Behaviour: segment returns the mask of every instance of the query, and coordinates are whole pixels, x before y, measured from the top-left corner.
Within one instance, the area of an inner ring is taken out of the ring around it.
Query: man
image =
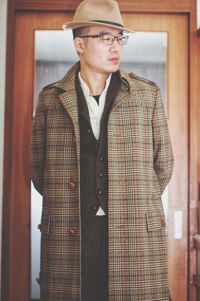
[[[65,24],[64,27],[73,29],[75,47],[81,61],[74,65],[62,80],[44,88],[40,95],[40,100],[34,120],[32,146],[32,176],[35,187],[43,196],[43,208],[40,229],[42,234],[41,249],[41,266],[40,281],[42,301],[164,301],[169,300],[166,236],[165,225],[161,196],[171,176],[173,163],[171,146],[159,88],[153,83],[133,75],[129,75],[120,68],[120,60],[122,49],[128,38],[124,33],[132,31],[124,27],[117,2],[113,0],[84,0],[77,8],[73,21]]]

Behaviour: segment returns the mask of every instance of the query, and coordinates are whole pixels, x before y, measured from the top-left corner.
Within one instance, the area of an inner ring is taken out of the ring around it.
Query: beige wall
[[[0,270],[1,272],[1,262],[2,230],[2,207],[3,177],[3,152],[4,130],[4,121],[5,89],[5,76],[6,54],[6,33],[7,27],[6,29],[7,19],[7,0],[1,0],[0,3],[0,43],[1,47],[0,54],[0,67],[1,65],[0,72],[0,124]],[[1,284],[0,286],[0,297],[1,295]],[[0,272],[0,277],[1,277],[1,273]],[[0,285],[1,283],[1,279],[0,280]]]

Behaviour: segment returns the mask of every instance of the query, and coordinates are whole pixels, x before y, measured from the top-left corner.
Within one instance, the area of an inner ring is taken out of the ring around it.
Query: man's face
[[[106,45],[101,38],[87,38],[75,38],[75,46],[80,55],[81,67],[84,68],[88,68],[94,72],[106,74],[114,72],[119,69],[120,62],[122,49],[123,46],[119,44],[117,40],[115,39],[112,45]],[[95,26],[93,27],[88,27],[84,34],[85,35],[111,34],[115,36],[122,36],[122,31],[104,26],[100,27],[101,26]]]

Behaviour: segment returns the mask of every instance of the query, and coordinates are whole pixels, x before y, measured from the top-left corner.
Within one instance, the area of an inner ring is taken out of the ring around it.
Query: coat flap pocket
[[[51,220],[49,215],[43,214],[41,224],[38,225],[38,228],[41,232],[43,234],[49,235],[50,231],[50,220]]]
[[[147,230],[148,231],[152,231],[162,229],[166,227],[165,218],[157,213],[158,212],[147,212],[146,214]]]
[[[80,233],[79,224],[78,220],[76,220],[72,219],[69,215],[51,215],[51,229],[50,233],[51,235],[62,236],[66,236],[64,237],[71,236],[71,237],[76,235]]]

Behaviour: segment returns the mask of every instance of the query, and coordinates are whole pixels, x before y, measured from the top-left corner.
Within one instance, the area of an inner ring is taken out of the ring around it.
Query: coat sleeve
[[[32,136],[31,157],[31,164],[32,180],[35,187],[37,191],[41,194],[42,194],[43,188],[43,178],[45,165],[46,133],[46,116],[45,111],[43,107],[41,94],[40,93],[39,99],[39,103],[36,112],[34,119],[33,117]]]
[[[153,120],[152,124],[153,130],[153,144],[154,164],[154,168],[160,188],[161,195],[162,194],[170,179],[172,174],[173,168],[173,163],[174,163],[171,143],[169,133],[166,116],[165,115],[160,89],[156,86],[156,100],[154,109],[153,114]]]

